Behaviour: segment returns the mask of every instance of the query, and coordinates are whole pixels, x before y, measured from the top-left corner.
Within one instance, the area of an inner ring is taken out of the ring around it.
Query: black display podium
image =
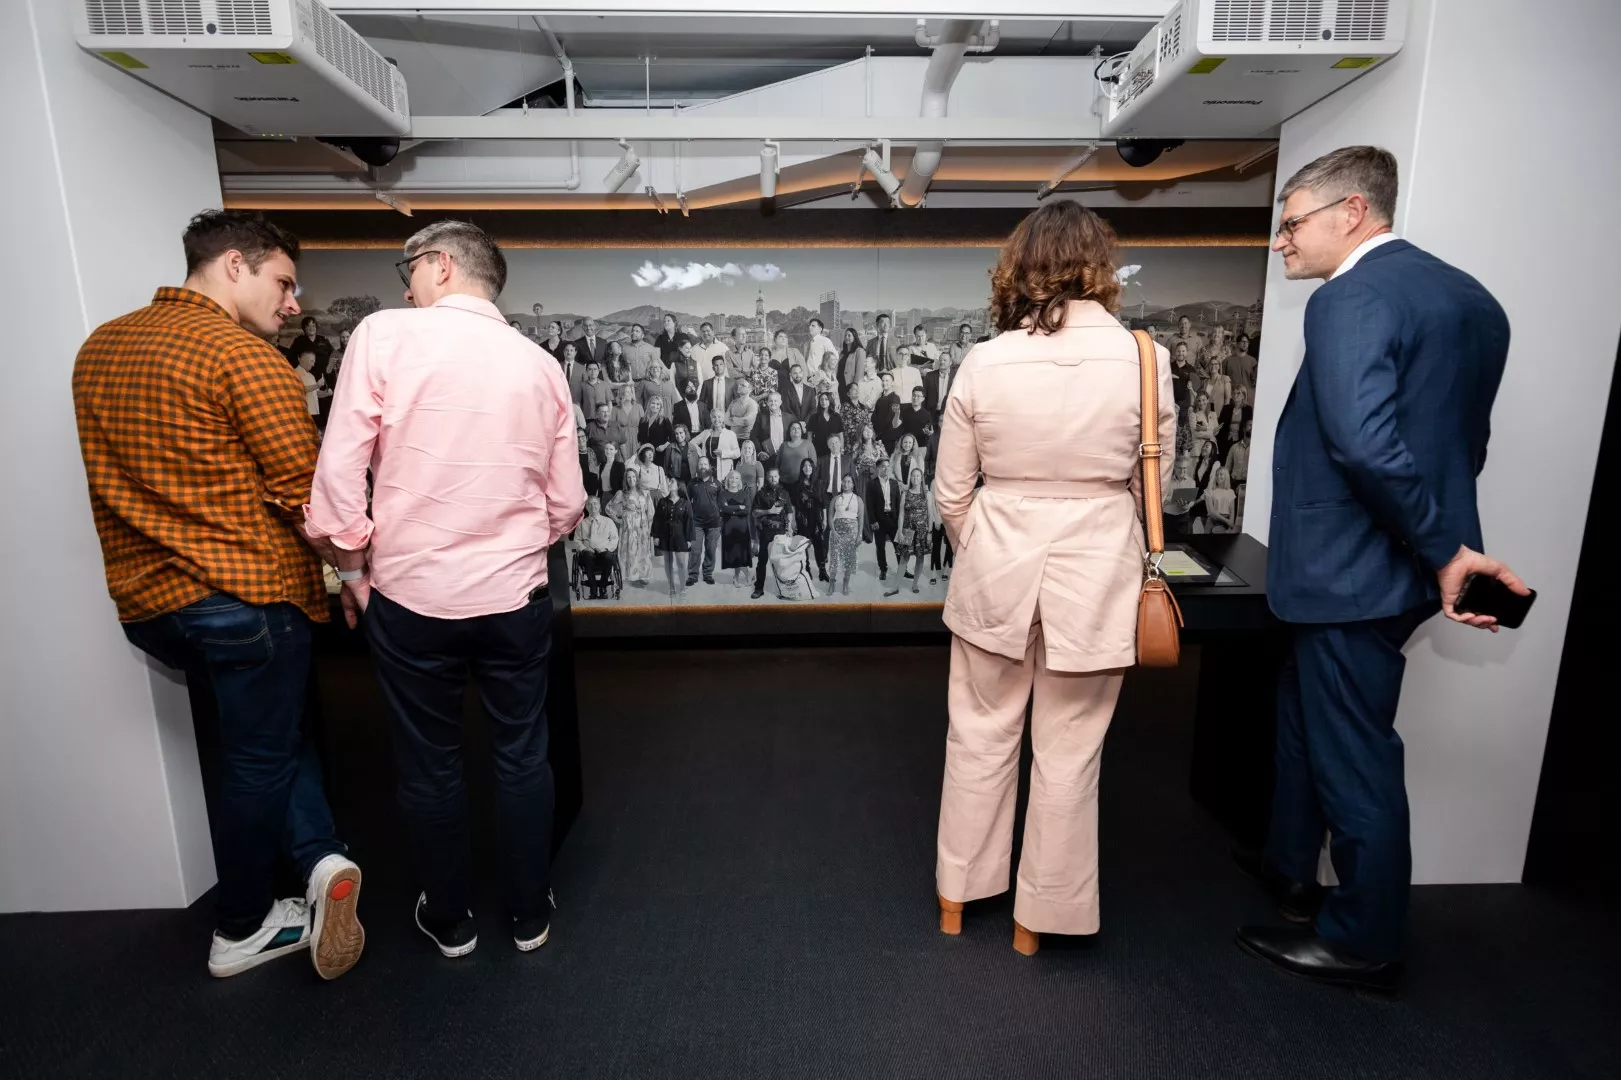
[[[1213,584],[1174,583],[1172,587],[1185,618],[1184,643],[1197,646],[1198,688],[1190,787],[1197,801],[1228,829],[1238,844],[1258,848],[1266,833],[1272,785],[1275,685],[1288,642],[1287,633],[1268,608],[1265,590],[1267,548],[1247,535],[1202,535],[1182,539],[1203,561],[1228,571]],[[884,601],[871,603],[751,603],[717,606],[582,607],[573,611],[568,627],[582,645],[618,648],[692,647],[699,644],[721,647],[786,644],[913,644],[948,640],[940,603]],[[571,641],[557,649],[558,657],[575,647]],[[552,581],[565,580],[554,568]]]

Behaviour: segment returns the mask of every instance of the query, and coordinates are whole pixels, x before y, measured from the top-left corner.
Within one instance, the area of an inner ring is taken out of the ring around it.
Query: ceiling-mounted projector
[[[409,133],[410,117],[404,78],[400,72],[350,27],[316,0],[76,0],[76,39],[82,48],[207,114],[252,135],[395,136]]]
[[[1117,68],[1113,87],[1106,92],[1105,136],[1170,139],[1273,137],[1282,122],[1357,78],[1400,50],[1408,18],[1409,0],[1180,0]]]

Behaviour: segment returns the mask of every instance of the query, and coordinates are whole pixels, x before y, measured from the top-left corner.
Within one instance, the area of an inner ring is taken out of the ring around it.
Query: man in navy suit
[[[1502,564],[1483,555],[1475,482],[1485,463],[1490,414],[1508,352],[1509,328],[1503,309],[1478,281],[1392,234],[1398,174],[1393,155],[1374,147],[1347,147],[1308,164],[1283,187],[1281,223],[1273,244],[1290,279],[1326,279],[1306,305],[1305,358],[1277,426],[1268,577],[1269,604],[1295,637],[1278,691],[1275,791],[1269,840],[1262,862],[1250,868],[1278,891],[1281,914],[1300,927],[1243,927],[1237,940],[1244,949],[1294,973],[1338,984],[1394,993],[1399,984],[1411,866],[1402,742],[1394,727],[1405,660],[1401,650],[1415,629],[1440,610],[1458,622],[1495,629],[1491,618],[1458,614],[1452,606],[1471,572],[1497,577],[1519,592],[1525,588]],[[1339,884],[1325,897],[1314,882],[1325,832]]]

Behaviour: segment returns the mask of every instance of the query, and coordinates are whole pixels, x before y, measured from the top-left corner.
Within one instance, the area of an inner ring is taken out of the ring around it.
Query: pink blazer
[[[957,556],[943,616],[952,632],[984,650],[1016,659],[1024,657],[1032,623],[1041,621],[1049,670],[1083,672],[1127,667],[1135,662],[1136,609],[1143,573],[1143,534],[1139,516],[1140,375],[1135,339],[1099,304],[1086,300],[1069,304],[1064,328],[1054,334],[1007,331],[969,350],[944,408],[934,486],[939,515]],[[1168,353],[1157,345],[1162,484],[1172,472],[1176,421]]]

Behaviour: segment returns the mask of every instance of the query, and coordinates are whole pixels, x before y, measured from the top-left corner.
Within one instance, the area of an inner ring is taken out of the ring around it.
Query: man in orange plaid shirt
[[[296,239],[253,212],[207,211],[192,219],[183,236],[188,275],[182,288],[160,287],[150,305],[99,327],[80,348],[72,387],[82,452],[110,592],[129,641],[160,661],[210,685],[218,704],[222,772],[211,826],[220,892],[208,970],[217,977],[234,975],[289,952],[308,950],[322,978],[341,976],[359,959],[365,937],[356,915],[361,874],[337,838],[314,747],[301,731],[311,663],[311,622],[329,618],[319,551],[336,560],[329,547],[303,534],[302,507],[309,499],[319,443],[299,377],[269,341],[297,314]],[[307,882],[306,897],[277,899],[272,891],[277,857],[282,845]]]

